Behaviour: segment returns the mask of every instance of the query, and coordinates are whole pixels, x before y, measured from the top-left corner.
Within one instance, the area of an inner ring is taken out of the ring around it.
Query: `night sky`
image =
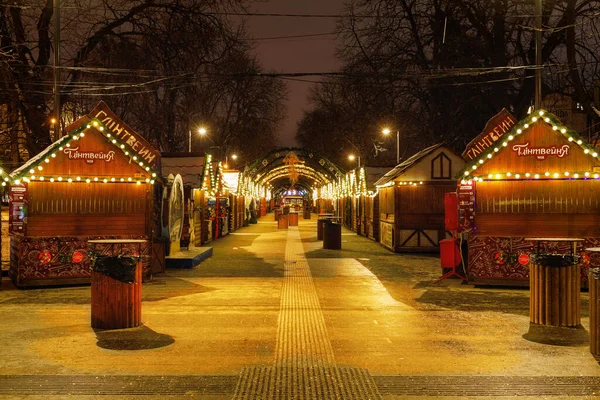
[[[264,40],[257,40],[255,52],[265,70],[270,70],[274,69],[280,72],[325,72],[337,70],[340,64],[335,57],[336,35]],[[336,20],[332,18],[269,17],[252,16],[248,18],[248,30],[254,38],[268,38],[285,36],[319,34],[334,31]],[[249,12],[266,13],[307,14],[340,14],[343,8],[344,0],[274,0],[261,4],[256,4]],[[281,130],[280,137],[280,144],[284,146],[295,146],[295,139],[296,125],[302,115],[302,110],[308,107],[306,96],[311,83],[286,80],[289,92],[287,117]],[[310,77],[301,79],[319,80]]]

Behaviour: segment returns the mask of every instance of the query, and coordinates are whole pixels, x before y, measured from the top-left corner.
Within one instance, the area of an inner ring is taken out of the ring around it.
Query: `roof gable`
[[[442,143],[438,143],[418,152],[391,170],[374,183],[376,187],[381,187],[390,185],[404,175],[411,171],[416,171],[414,175],[406,179],[421,181],[432,179],[430,175],[431,165],[422,165],[422,163],[429,162],[431,157],[436,156],[441,153],[444,153],[446,157],[451,159],[456,165],[452,166],[452,171],[461,170],[465,161],[451,149]],[[425,175],[423,171],[427,171]],[[450,176],[454,176],[451,172]],[[422,171],[415,170],[422,169]]]
[[[102,122],[95,118],[84,116],[66,128],[67,134],[52,144],[9,175],[9,180],[17,184],[22,180],[27,181],[43,181],[92,182],[153,183],[158,174],[148,165],[140,160],[132,148],[126,143],[122,142],[113,136]],[[110,162],[114,160],[118,160],[117,172],[109,173],[103,166],[102,162]],[[81,151],[85,145],[103,143],[104,149],[99,150],[97,146],[91,151]],[[73,161],[79,162],[80,168],[70,166]],[[90,167],[94,162],[97,167]]]
[[[600,166],[600,160],[595,149],[589,145],[574,131],[563,125],[556,116],[544,110],[540,110],[534,114],[518,122],[500,141],[467,165],[460,175],[464,179],[484,180],[489,179],[576,179],[599,178],[597,170]]]

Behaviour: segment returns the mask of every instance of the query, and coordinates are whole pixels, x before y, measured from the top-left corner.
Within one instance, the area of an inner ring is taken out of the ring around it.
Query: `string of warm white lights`
[[[154,184],[157,173],[142,161],[138,161],[138,157],[129,155],[131,150],[128,145],[122,143],[110,133],[102,122],[94,118],[87,124],[77,129],[71,134],[67,135],[50,145],[46,150],[30,160],[21,167],[9,175],[2,183],[3,187],[8,183],[19,185],[21,181],[28,182],[36,181],[40,182],[97,183],[131,183],[140,184],[145,183]],[[78,176],[74,178],[70,176],[48,176],[43,173],[44,168],[43,164],[49,164],[53,158],[56,158],[56,153],[71,146],[72,141],[81,140],[85,135],[85,130],[93,128],[101,132],[108,141],[120,149],[133,162],[140,168],[146,172],[151,174],[152,178],[143,178],[135,177],[107,176],[84,177]]]
[[[351,197],[358,198],[362,196],[368,196],[373,197],[377,195],[377,191],[368,191],[367,189],[366,174],[365,169],[361,167],[356,174],[354,171],[346,174],[339,180],[315,189],[313,193],[313,197],[331,200],[335,200],[346,197]]]
[[[489,180],[510,180],[533,179],[558,179],[567,180],[580,179],[585,180],[594,178],[598,179],[600,175],[589,171],[545,171],[544,173],[522,172],[507,171],[502,173],[484,174],[476,175],[477,169],[493,158],[504,147],[508,147],[508,144],[536,123],[545,123],[551,126],[553,131],[559,132],[565,136],[569,142],[575,143],[582,148],[584,153],[596,160],[599,160],[599,154],[595,149],[584,142],[577,132],[563,125],[556,116],[544,110],[540,110],[536,114],[521,121],[510,130],[505,136],[506,137],[498,146],[494,146],[487,149],[473,162],[467,165],[461,174],[463,184],[468,180],[480,181]]]

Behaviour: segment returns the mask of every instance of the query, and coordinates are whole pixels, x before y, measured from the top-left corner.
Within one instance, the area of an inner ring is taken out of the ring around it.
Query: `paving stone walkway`
[[[306,259],[298,227],[290,227],[288,230],[284,263],[285,267],[281,296],[274,367],[250,367],[244,368],[237,386],[234,400],[265,399],[321,399],[325,400],[341,398],[363,400],[381,398],[374,381],[366,369],[341,367],[336,364],[333,350],[309,266]]]
[[[394,254],[367,239],[344,229],[342,250],[324,250],[316,237],[316,220],[301,220],[299,226],[280,231],[270,215],[253,225],[212,243],[214,255],[194,269],[170,270],[143,285],[142,327],[129,330],[95,331],[90,328],[90,286],[18,290],[5,277],[0,290],[0,399],[155,399],[195,397],[205,400],[406,399],[507,399],[517,397],[531,399],[596,399],[600,393],[600,367],[585,346],[550,346],[526,341],[522,336],[528,329],[528,293],[527,289],[476,288],[453,281],[431,284],[440,273],[437,256]],[[582,293],[582,322],[588,330],[587,295]]]

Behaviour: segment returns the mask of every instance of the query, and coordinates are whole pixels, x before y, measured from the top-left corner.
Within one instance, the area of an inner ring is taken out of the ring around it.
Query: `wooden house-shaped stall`
[[[576,243],[578,250],[600,246],[600,204],[597,199],[600,195],[600,161],[598,152],[586,143],[576,132],[561,124],[557,117],[544,110],[540,110],[518,122],[508,131],[499,137],[484,151],[478,153],[466,166],[457,190],[460,228],[468,238],[468,281],[475,284],[529,284],[528,254],[535,251],[537,243],[525,238],[582,238],[584,242],[550,242],[541,243],[544,252],[568,253]],[[588,273],[582,268],[583,278]]]
[[[244,226],[245,218],[245,197],[239,193],[241,173],[236,170],[223,170],[223,185],[229,196],[230,211],[229,226],[230,231],[234,231]]]
[[[397,252],[422,252],[437,251],[439,247],[439,241],[446,238],[444,223],[444,193],[455,189],[455,177],[465,166],[464,160],[451,149],[441,144],[437,144],[420,151],[387,173],[375,183],[378,189],[380,222],[380,243],[384,246]]]
[[[81,118],[68,127],[65,135],[9,175],[11,199],[10,204],[11,262],[9,275],[17,286],[41,286],[89,283],[91,271],[87,240],[92,239],[144,239],[149,241],[142,248],[144,275],[150,275],[154,221],[153,212],[154,183],[158,174],[153,170],[160,157],[159,152],[116,116],[104,103],[100,103],[90,114]],[[108,249],[95,248],[95,252],[103,252]]]
[[[5,191],[7,186],[7,182],[9,179],[5,170],[0,166],[0,183],[1,181],[0,193],[1,199],[0,208],[1,210],[5,200]],[[2,220],[0,217],[0,240],[4,241],[7,238],[2,238],[2,231],[3,233],[2,224]],[[2,266],[0,265],[0,284],[2,279]],[[0,246],[0,264],[2,259],[2,246]]]
[[[169,239],[169,255],[177,252],[181,247],[198,246],[202,245],[202,231],[208,229],[202,227],[203,221],[202,217],[203,193],[196,193],[202,186],[202,180],[206,157],[202,154],[190,153],[161,153],[161,171],[163,179],[166,184],[163,196],[162,218],[163,224],[163,236]],[[180,203],[175,197],[182,197]],[[179,203],[182,209],[176,210]],[[196,203],[198,196],[201,203]],[[175,207],[170,206],[175,203]]]
[[[361,229],[357,233],[366,236],[372,240],[379,241],[380,216],[379,211],[379,195],[375,183],[390,170],[389,168],[379,167],[364,167],[364,176],[366,191],[366,193],[361,194],[360,201],[361,212],[359,215]]]
[[[230,231],[231,204],[228,191],[224,185],[223,176],[223,168],[221,162],[214,161],[211,154],[207,154],[202,176],[202,182],[201,191],[197,192],[197,196],[203,195],[202,201],[198,197],[194,203],[201,204],[203,212],[202,218],[209,221],[207,225],[208,231],[202,233],[202,239],[207,241],[214,240],[227,235]]]

